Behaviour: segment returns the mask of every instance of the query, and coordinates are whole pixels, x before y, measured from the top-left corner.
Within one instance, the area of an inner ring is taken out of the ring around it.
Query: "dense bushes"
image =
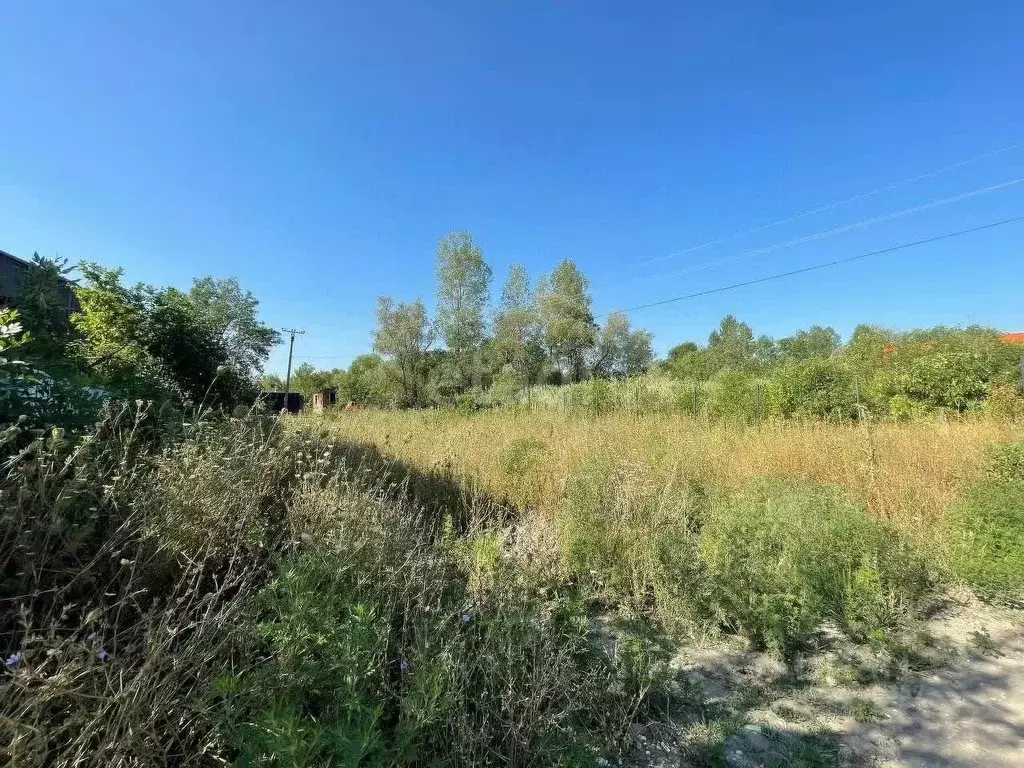
[[[897,627],[909,619],[929,588],[929,579],[923,558],[891,531],[829,489],[757,484],[736,495],[721,500],[713,506],[700,537],[700,552],[707,569],[710,608],[721,623],[742,631],[759,645],[784,655],[793,651],[828,618],[858,640],[864,640],[873,632]]]
[[[417,504],[407,494],[429,495],[431,478],[396,486],[379,466],[352,463],[363,453],[308,434],[283,434],[273,420],[248,419],[182,424],[170,431],[154,411],[145,407],[111,409],[90,436],[73,440],[58,432],[37,437],[7,463],[0,478],[0,655],[0,754],[15,765],[198,765],[225,760],[248,764],[457,764],[580,765],[616,745],[646,690],[633,653],[627,660],[596,642],[578,591],[562,584],[545,551],[535,549],[512,528],[471,526],[466,534],[451,526],[456,512]]]
[[[951,564],[955,574],[985,596],[1024,606],[1024,443],[1005,445],[993,452],[989,474],[967,490],[964,498],[955,505],[951,513],[949,539],[951,547]]]
[[[559,529],[568,566],[597,584],[597,591],[613,601],[623,598],[677,630],[707,624],[742,632],[757,645],[786,656],[798,648],[828,619],[857,640],[907,624],[930,589],[931,579],[924,557],[892,531],[830,489],[755,482],[739,492],[708,494],[696,487],[653,488],[628,468],[591,465],[569,483]]]

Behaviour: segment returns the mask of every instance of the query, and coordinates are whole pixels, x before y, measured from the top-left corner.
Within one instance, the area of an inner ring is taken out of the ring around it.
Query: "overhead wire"
[[[890,247],[775,274],[670,298],[638,305],[595,315],[595,319],[602,318],[618,313],[628,313],[687,300],[772,281],[848,263],[880,255],[994,228],[1017,222],[1024,221],[1024,214],[966,229],[959,230]]]
[[[1024,146],[1024,141],[1018,141],[1009,145],[921,174],[884,185],[875,189],[833,202],[817,206],[771,222],[748,229],[732,233],[701,244],[635,263],[636,267],[671,259],[750,235],[848,204],[873,197],[904,185],[934,177],[950,171],[988,159]]]
[[[893,220],[922,211],[927,210],[985,194],[1012,186],[1024,183],[1024,177],[1019,177],[998,184],[977,188],[970,191],[924,203],[826,230],[821,230],[796,238],[732,255],[720,257],[691,267],[682,268],[659,274],[645,276],[641,279],[657,279],[669,276],[694,273],[715,266],[736,261],[743,258],[775,252],[790,247],[866,227],[874,224]]]

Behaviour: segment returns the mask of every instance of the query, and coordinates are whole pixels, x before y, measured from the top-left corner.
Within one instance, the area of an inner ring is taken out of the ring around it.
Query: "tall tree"
[[[722,319],[718,328],[709,335],[707,352],[715,371],[724,369],[739,370],[749,369],[756,360],[757,348],[750,326],[740,321],[733,315],[729,314]]]
[[[401,388],[404,405],[419,405],[421,401],[423,364],[426,353],[434,339],[434,331],[429,322],[423,303],[419,298],[412,302],[396,304],[391,297],[382,296],[378,298],[376,314],[377,324],[374,334],[373,349],[392,364],[389,369]]]
[[[458,232],[439,238],[436,257],[437,301],[437,327],[456,367],[457,374],[465,386],[471,382],[473,362],[476,358],[485,333],[485,309],[489,296],[489,285],[492,274],[490,267],[484,262],[481,248],[474,243],[468,232]]]
[[[794,335],[780,339],[778,345],[780,355],[787,360],[800,361],[816,358],[824,358],[832,356],[840,347],[841,341],[839,334],[832,328],[815,325],[807,329],[797,331]]]
[[[121,283],[121,270],[110,270],[93,263],[84,263],[79,266],[85,281],[75,291],[81,310],[71,317],[79,336],[75,343],[75,351],[87,371],[101,386],[135,396],[152,397],[171,397],[185,401],[228,404],[249,401],[255,396],[255,377],[234,367],[231,355],[220,334],[215,332],[202,307],[188,294],[173,288],[158,288],[145,284],[126,286]]]
[[[494,313],[494,347],[501,364],[511,365],[522,384],[530,383],[539,371],[543,355],[538,339],[538,316],[525,267],[517,263],[513,263],[502,289],[499,308]]]
[[[592,372],[595,377],[624,377],[644,372],[653,362],[652,333],[643,329],[632,330],[629,317],[625,313],[617,312],[609,315],[604,326],[599,332],[593,355]]]
[[[587,352],[595,343],[597,329],[593,317],[587,281],[572,260],[566,259],[557,265],[550,277],[540,281],[536,290],[538,312],[546,346],[554,363],[564,369],[572,381],[582,380]]]
[[[227,353],[227,364],[231,366],[239,377],[246,379],[255,379],[268,359],[272,347],[281,341],[277,331],[258,320],[258,301],[251,292],[243,290],[237,278],[217,279],[208,276],[194,280],[189,296],[197,311],[202,322],[207,325],[214,337]]]

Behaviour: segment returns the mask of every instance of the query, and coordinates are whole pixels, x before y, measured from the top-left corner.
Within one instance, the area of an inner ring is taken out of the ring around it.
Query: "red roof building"
[[[1019,332],[1007,332],[1002,334],[1002,341],[1009,343],[1024,344],[1024,330]]]

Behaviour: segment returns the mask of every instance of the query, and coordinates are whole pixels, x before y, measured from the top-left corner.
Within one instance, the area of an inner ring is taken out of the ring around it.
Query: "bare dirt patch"
[[[664,704],[663,722],[632,728],[629,749],[620,764],[628,766],[724,766],[742,768],[776,766],[906,766],[915,768],[1024,767],[1024,612],[995,608],[962,596],[949,598],[931,618],[907,637],[857,646],[825,631],[818,647],[785,665],[765,654],[751,651],[737,638],[684,649],[672,660],[676,675],[673,691]]]

